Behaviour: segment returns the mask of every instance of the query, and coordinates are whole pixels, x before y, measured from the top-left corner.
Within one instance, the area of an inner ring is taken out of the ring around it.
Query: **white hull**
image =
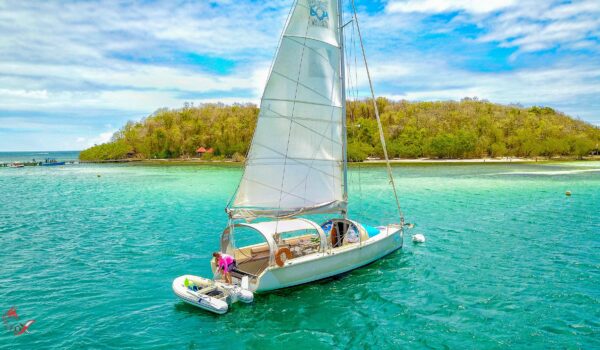
[[[250,285],[250,289],[256,292],[265,292],[294,286],[315,281],[344,273],[371,263],[393,252],[402,247],[402,238],[401,231],[397,228],[390,228],[390,233],[381,233],[360,244],[331,250],[328,252],[315,254],[288,261],[283,267],[272,266],[265,270],[258,278],[258,283]]]

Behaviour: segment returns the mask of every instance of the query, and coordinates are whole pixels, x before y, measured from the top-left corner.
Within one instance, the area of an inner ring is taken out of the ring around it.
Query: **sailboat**
[[[220,252],[235,257],[236,266],[231,273],[231,284],[256,293],[272,291],[323,279],[347,272],[375,261],[401,248],[403,243],[404,218],[400,209],[368,68],[364,59],[388,172],[399,213],[398,221],[384,226],[373,227],[352,219],[348,214],[348,177],[344,46],[342,6],[341,0],[295,0],[287,20],[262,97],[257,124],[246,160],[242,178],[226,210],[229,221],[221,236]],[[312,215],[328,215],[329,219],[319,223],[306,218]],[[260,241],[244,245],[245,237],[255,235]],[[352,3],[354,21],[362,44],[355,7]],[[215,265],[215,260],[211,260],[215,281],[221,277]]]

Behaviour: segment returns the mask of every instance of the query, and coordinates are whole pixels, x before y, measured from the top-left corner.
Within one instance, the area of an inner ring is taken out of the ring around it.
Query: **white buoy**
[[[415,243],[424,243],[426,240],[425,236],[422,234],[416,234],[412,236],[412,241]]]

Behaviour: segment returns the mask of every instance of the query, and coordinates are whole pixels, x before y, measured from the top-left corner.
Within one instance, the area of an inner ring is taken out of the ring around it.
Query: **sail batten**
[[[345,212],[346,204],[344,182],[344,129],[342,113],[344,101],[341,78],[341,49],[337,0],[297,0],[287,22],[262,98],[258,120],[242,179],[228,211],[231,218],[252,219],[258,217],[278,218],[311,213]]]

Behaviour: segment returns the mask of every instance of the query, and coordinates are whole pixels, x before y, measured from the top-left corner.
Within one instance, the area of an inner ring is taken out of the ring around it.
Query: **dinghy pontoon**
[[[175,279],[172,284],[172,288],[175,294],[185,302],[194,306],[219,314],[223,314],[227,312],[230,304],[240,301],[244,303],[249,303],[253,301],[253,293],[236,285],[232,285],[192,275],[184,275]]]

